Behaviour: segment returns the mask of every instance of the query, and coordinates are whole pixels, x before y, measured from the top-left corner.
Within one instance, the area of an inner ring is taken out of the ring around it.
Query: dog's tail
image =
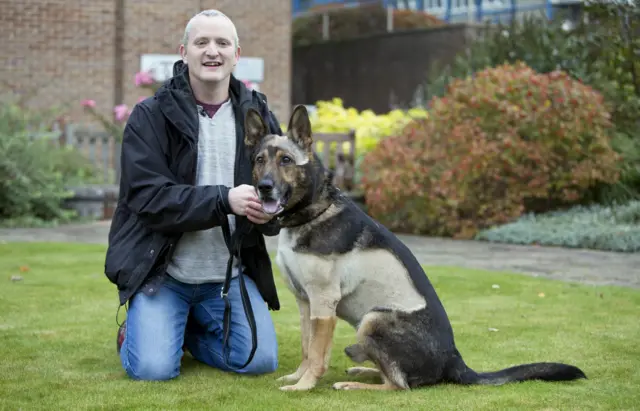
[[[561,363],[549,362],[542,362],[518,365],[494,372],[483,372],[479,373],[466,366],[460,357],[460,361],[454,367],[454,372],[450,376],[452,381],[461,384],[500,385],[513,382],[519,382],[531,380],[554,381],[569,381],[578,379],[587,378],[584,372],[576,366]]]

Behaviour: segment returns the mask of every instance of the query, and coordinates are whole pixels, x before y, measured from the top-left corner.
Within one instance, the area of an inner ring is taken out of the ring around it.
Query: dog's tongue
[[[274,200],[263,201],[262,206],[264,211],[269,214],[273,214],[277,212],[279,208],[281,202]]]

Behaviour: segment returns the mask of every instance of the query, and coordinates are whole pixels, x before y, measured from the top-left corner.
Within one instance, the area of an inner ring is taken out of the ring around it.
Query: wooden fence
[[[121,144],[114,139],[110,134],[103,130],[96,130],[72,124],[66,127],[64,135],[65,135],[66,144],[72,146],[88,158],[91,162],[101,173],[103,177],[103,183],[108,184],[118,184],[120,177],[120,158]]]
[[[68,146],[73,148],[90,161],[101,176],[101,183],[107,185],[118,185],[120,177],[120,158],[121,144],[112,137],[109,133],[102,129],[91,128],[84,125],[74,124],[55,123],[52,132],[34,136],[37,138],[48,138],[63,146]]]

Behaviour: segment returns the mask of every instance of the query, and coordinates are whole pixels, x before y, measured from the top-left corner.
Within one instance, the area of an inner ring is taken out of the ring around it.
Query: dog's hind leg
[[[354,367],[347,370],[348,375],[369,376],[377,376],[382,378],[382,384],[368,384],[354,381],[340,382],[334,384],[332,388],[342,390],[364,389],[369,390],[400,390],[409,388],[403,373],[393,364],[389,362],[385,353],[372,346],[367,346],[366,348],[371,359],[380,369],[361,367]]]
[[[396,390],[409,389],[405,376],[397,366],[389,361],[386,354],[379,348],[375,342],[369,340],[368,343],[363,344],[368,354],[368,356],[380,369],[360,367],[355,367],[346,371],[350,375],[367,376],[378,376],[382,378],[382,384],[367,384],[353,381],[339,382],[333,385],[333,389],[348,390],[358,389],[375,390]],[[354,369],[353,373],[348,371]]]
[[[379,384],[371,384],[352,381],[342,382],[338,382],[333,384],[333,388],[337,390],[401,390],[406,388],[397,386],[397,385],[390,381],[382,374],[383,379],[383,383]]]
[[[369,360],[376,364],[379,369],[378,373],[383,380],[383,384],[366,384],[358,382],[340,382],[333,385],[334,389],[349,390],[357,389],[376,390],[387,390],[410,389],[404,374],[393,361],[390,361],[384,345],[381,345],[379,341],[371,337],[372,334],[379,334],[379,329],[383,329],[388,326],[388,322],[393,320],[395,314],[391,312],[384,312],[372,311],[364,316],[358,329],[357,333],[358,343],[346,348],[345,353],[356,362],[361,362]]]
[[[364,346],[360,344],[352,344],[354,345],[347,346],[344,351],[347,356],[353,361],[357,363],[362,363],[370,359],[368,355],[365,350]]]
[[[370,377],[381,377],[381,373],[378,369],[367,367],[351,367],[346,370],[346,374],[351,376]]]
[[[344,349],[345,354],[350,358],[353,362],[362,363],[366,361],[371,361],[365,350],[363,345],[359,344],[353,344]],[[347,369],[347,375],[357,376],[364,377],[381,377],[380,370],[375,368],[363,367],[352,367]]]
[[[297,298],[296,300],[298,305],[300,316],[302,360],[297,369],[294,373],[283,376],[277,379],[277,381],[295,383],[304,375],[308,367],[308,355],[310,339],[310,311],[309,302]]]
[[[362,363],[368,360],[370,360],[364,349],[364,347],[360,344],[354,344],[345,348],[345,354],[353,361],[357,363]],[[366,367],[352,367],[346,370],[347,374],[352,376],[373,377],[379,377],[382,375],[378,369]]]

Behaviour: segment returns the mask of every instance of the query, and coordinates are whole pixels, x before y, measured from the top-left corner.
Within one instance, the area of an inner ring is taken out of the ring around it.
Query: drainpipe
[[[115,0],[115,16],[114,59],[114,85],[113,92],[114,106],[124,103],[125,98],[124,94],[125,50],[124,46],[125,28],[125,0]],[[114,142],[113,155],[113,161],[115,184],[119,184],[121,175],[120,164],[121,143]]]
[[[547,19],[549,20],[553,19],[553,5],[551,1],[552,0],[545,0],[545,7]]]
[[[328,11],[324,11],[322,15],[322,27],[323,39],[324,41],[328,41],[330,37],[330,20],[329,13]]]
[[[125,9],[124,0],[115,0],[115,26],[114,49],[114,93],[113,97],[114,101],[114,106],[124,102],[124,42],[125,20]]]
[[[483,16],[483,3],[482,5],[483,0],[476,0],[476,22],[480,22],[482,20]]]

